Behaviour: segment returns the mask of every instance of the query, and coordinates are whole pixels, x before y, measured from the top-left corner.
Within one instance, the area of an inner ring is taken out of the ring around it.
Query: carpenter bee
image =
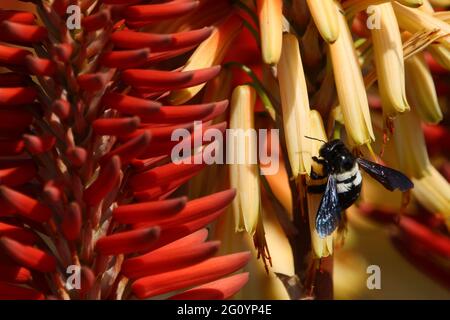
[[[334,140],[327,142],[317,139],[309,137],[306,138],[325,142],[319,151],[319,157],[313,157],[312,159],[323,166],[323,175],[319,175],[311,169],[311,178],[317,180],[328,178],[326,184],[315,186],[310,186],[307,192],[314,193],[324,193],[320,203],[316,218],[316,229],[320,237],[323,238],[329,235],[338,227],[341,217],[341,212],[353,204],[360,194],[362,182],[362,178],[359,167],[362,167],[369,175],[380,183],[387,189],[391,191],[398,189],[404,192],[414,187],[411,180],[399,171],[372,162],[352,155],[350,151],[341,140]]]

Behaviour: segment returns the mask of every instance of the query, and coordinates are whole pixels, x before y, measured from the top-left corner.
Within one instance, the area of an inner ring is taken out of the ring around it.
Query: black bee
[[[341,216],[341,212],[353,204],[360,194],[362,182],[362,177],[359,169],[359,165],[373,178],[379,182],[387,189],[391,191],[398,189],[404,192],[414,187],[412,181],[399,171],[380,165],[364,159],[353,156],[341,140],[334,140],[327,142],[318,139],[307,137],[307,138],[324,142],[324,144],[319,151],[320,158],[314,157],[312,159],[323,166],[323,175],[321,176],[311,170],[311,178],[317,180],[329,177],[326,184],[315,186],[310,186],[307,192],[316,193],[324,193],[322,197],[316,218],[316,229],[320,237],[323,238],[329,235],[338,227]]]

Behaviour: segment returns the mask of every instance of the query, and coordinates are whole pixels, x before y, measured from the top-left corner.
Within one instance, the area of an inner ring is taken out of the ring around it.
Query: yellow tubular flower
[[[429,211],[443,214],[445,218],[448,227],[450,227],[450,185],[444,177],[431,165],[427,169],[427,174],[423,177],[419,179],[413,179],[414,187],[412,191],[415,198]]]
[[[240,135],[228,141],[229,145],[227,149],[227,153],[233,156],[230,166],[230,181],[231,187],[235,188],[237,192],[236,196],[233,202],[233,209],[235,216],[235,223],[236,231],[241,231],[246,230],[252,237],[255,233],[260,213],[260,196],[259,169],[256,162],[257,158],[257,141],[254,126],[254,108],[256,96],[254,89],[246,85],[235,87],[232,94],[229,127],[236,132],[243,132],[245,136]]]
[[[312,247],[315,254],[318,258],[325,257],[333,253],[333,241],[334,233],[324,239],[320,238],[315,228],[315,222],[322,195],[318,194],[307,193],[308,213],[311,235]],[[309,114],[309,121],[311,126],[310,135],[314,138],[326,141],[327,137],[320,114],[315,110],[311,110]],[[323,143],[312,139],[311,148],[311,156],[319,156],[319,150]],[[312,170],[320,175],[322,169],[320,165],[314,162],[312,165]],[[307,178],[307,184],[310,185],[323,183],[323,181],[315,181]]]
[[[293,34],[284,34],[282,52],[278,66],[278,77],[280,86],[280,90],[282,109],[282,115],[288,156],[294,177],[307,172],[311,165],[311,156],[305,152],[309,150],[311,141],[305,137],[309,131],[309,123],[308,119],[309,109],[309,102],[306,82],[301,59],[298,40]]]
[[[307,3],[315,23],[321,35],[326,42],[332,43],[336,41],[339,36],[338,12],[333,0],[307,0]]]
[[[237,15],[233,14],[227,18],[212,32],[211,36],[202,43],[193,53],[184,67],[182,71],[190,71],[210,67],[221,63],[229,47],[234,39],[237,35],[242,26],[242,21]],[[205,83],[193,87],[172,91],[168,98],[171,104],[178,105],[184,103],[192,98],[204,87]]]
[[[399,26],[403,29],[409,31],[410,33],[414,33],[422,31],[424,29],[429,31],[437,29],[442,38],[438,41],[450,49],[450,25],[428,13],[419,9],[415,9],[409,8],[400,4],[395,2],[392,3],[398,22]]]
[[[407,89],[407,97],[411,104],[422,120],[428,123],[438,123],[443,119],[443,115],[439,103],[433,79],[430,71],[422,53],[418,53],[405,61]]]
[[[430,0],[430,3],[435,6],[438,7],[445,7],[450,6],[450,0]]]
[[[345,17],[341,14],[339,14],[340,35],[338,39],[335,43],[329,45],[329,49],[331,57],[338,96],[344,118],[346,131],[356,145],[361,145],[369,143],[375,139],[374,136],[370,116],[368,102],[363,79],[353,44],[353,42]]]
[[[263,61],[267,64],[277,64],[281,54],[282,36],[282,0],[257,0],[257,7],[261,36],[261,46]]]
[[[382,102],[384,116],[393,117],[410,109],[406,98],[405,81],[405,72],[404,68],[402,40],[394,11],[390,3],[373,6],[380,20],[380,28],[372,28],[371,32],[373,45],[375,62],[378,79],[378,85]]]
[[[421,178],[428,174],[428,168],[431,166],[426,147],[424,136],[422,131],[420,118],[416,115],[414,111],[409,112],[397,117],[394,122],[395,127],[394,134],[394,138],[399,164],[402,171],[410,177]]]
[[[398,2],[406,6],[410,7],[417,8],[423,5],[423,0],[395,0]]]

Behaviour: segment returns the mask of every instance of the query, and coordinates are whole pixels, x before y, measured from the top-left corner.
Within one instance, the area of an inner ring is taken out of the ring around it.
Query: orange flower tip
[[[225,275],[238,270],[246,265],[250,258],[250,252],[243,252],[219,257],[214,257],[189,267],[141,278],[135,281],[132,285],[132,291],[138,298],[143,299],[148,298],[167,293],[184,288],[202,284],[215,280]],[[175,278],[179,281],[174,281]]]
[[[30,55],[29,55],[24,58],[24,64],[31,74],[39,76],[52,76],[55,72],[56,70],[54,62],[50,60],[44,58],[40,58]]]
[[[147,251],[152,248],[154,242],[158,239],[160,232],[160,228],[156,226],[156,227],[145,228],[129,231],[122,232],[100,238],[96,244],[96,250],[103,255],[113,255],[124,254]]]
[[[406,216],[401,216],[398,225],[400,229],[407,235],[409,239],[412,239],[417,242],[426,247],[428,252],[431,252],[448,259],[450,258],[450,239],[446,236],[433,232],[432,230],[411,218]]]
[[[72,165],[77,168],[82,166],[85,162],[87,158],[87,152],[84,148],[76,146],[75,147],[71,147],[67,148],[66,152],[66,156]]]
[[[129,134],[135,131],[139,127],[140,123],[140,119],[137,115],[132,117],[120,118],[104,118],[95,120],[92,124],[92,127],[95,133],[99,135],[105,135],[120,136]]]
[[[141,278],[142,277],[167,272],[176,269],[180,269],[203,261],[214,255],[218,250],[220,246],[220,241],[210,241],[212,242],[200,243],[195,245],[175,248],[162,248],[148,253],[144,255],[129,259],[123,263],[122,268],[124,275],[131,279]]]
[[[31,87],[11,87],[9,88],[0,88],[0,108],[4,106],[13,106],[27,104],[31,103],[35,100],[37,96],[37,90]]]
[[[95,31],[101,29],[106,26],[106,25],[111,18],[111,14],[109,10],[102,10],[96,13],[85,17],[81,20],[81,24],[84,31],[89,32]]]
[[[9,188],[5,186],[0,186],[0,198],[6,201],[8,205],[16,210],[18,214],[19,214],[38,222],[44,222],[50,219],[52,215],[51,210],[47,207],[41,204],[36,200],[26,195]]]
[[[47,38],[47,31],[44,27],[33,25],[25,24],[9,21],[0,22],[0,28],[2,31],[0,34],[0,40],[13,43],[24,44],[35,43],[40,42]]]
[[[170,297],[169,300],[224,300],[230,298],[235,294],[242,289],[248,281],[250,273],[246,272],[212,282],[186,291],[175,295]]]
[[[35,17],[33,13],[29,12],[14,10],[8,10],[0,9],[0,22],[6,21],[19,23],[24,24],[33,24],[35,21]]]
[[[98,91],[105,87],[106,84],[108,80],[106,74],[100,73],[90,73],[88,74],[84,74],[80,75],[77,77],[77,81],[81,89],[91,92]]]
[[[9,238],[20,242],[24,244],[31,245],[35,243],[37,241],[38,237],[32,232],[21,227],[1,222],[0,223],[0,237],[4,236]]]
[[[0,156],[12,156],[21,154],[24,150],[24,141],[21,139],[8,140],[4,139],[6,140],[0,140]]]
[[[10,187],[19,186],[24,184],[32,179],[36,176],[36,168],[34,163],[26,161],[21,165],[12,167],[0,169],[0,184],[2,184]]]
[[[172,1],[169,2],[158,4],[136,5],[127,7],[124,11],[124,16],[126,20],[135,21],[145,21],[147,20],[152,21],[177,17],[184,15],[198,7],[200,1]]]
[[[44,300],[45,298],[44,294],[35,290],[34,289],[6,282],[0,281],[0,300]]]
[[[32,154],[35,155],[44,153],[52,149],[54,146],[56,142],[56,137],[51,135],[40,136],[36,136],[27,134],[24,134],[23,137],[26,149]]]
[[[178,86],[191,80],[193,76],[193,72],[178,72],[170,71],[148,70],[134,69],[125,70],[122,74],[122,78],[125,83],[129,85],[138,87],[141,86]]]
[[[51,107],[54,113],[62,120],[64,120],[68,118],[70,114],[71,110],[71,108],[70,103],[66,100],[58,99],[53,102]]]
[[[101,166],[100,171],[98,175],[96,180],[84,191],[84,201],[89,205],[93,206],[99,204],[108,193],[110,192],[117,182],[120,176],[121,162],[119,156],[114,156],[105,163],[105,164]]]
[[[143,153],[149,145],[151,140],[151,135],[149,131],[145,131],[142,134],[131,139],[127,142],[123,144],[107,154],[103,158],[99,159],[101,164],[116,154],[120,157],[122,165],[128,164],[134,159]]]
[[[80,234],[82,222],[82,216],[81,209],[78,203],[72,201],[68,207],[63,216],[61,225],[61,229],[65,238],[70,241],[74,241],[77,240]]]
[[[23,267],[12,265],[0,264],[0,282],[4,282],[3,281],[11,283],[24,283],[29,282],[32,278],[31,272],[27,269]]]
[[[178,198],[133,204],[120,206],[113,210],[113,218],[119,223],[128,224],[157,221],[157,220],[169,217],[181,211],[185,206],[187,202],[187,197],[180,197]]]
[[[9,257],[19,264],[30,269],[36,270],[42,272],[52,272],[56,270],[56,259],[52,256],[45,252],[31,246],[24,245],[16,241],[6,237],[0,237],[0,246]]]
[[[161,105],[160,102],[144,99],[126,95],[111,92],[104,95],[102,101],[102,105],[115,109],[120,112],[126,114],[142,116],[151,115],[158,111]]]
[[[71,44],[67,43],[61,43],[63,44],[58,44],[54,45],[54,47],[55,53],[58,58],[60,61],[65,63],[69,62],[73,52],[73,47]]]
[[[146,63],[150,56],[150,49],[146,48],[130,50],[115,51],[111,51],[104,54],[100,57],[100,62],[104,67],[123,69],[127,68],[136,67]]]

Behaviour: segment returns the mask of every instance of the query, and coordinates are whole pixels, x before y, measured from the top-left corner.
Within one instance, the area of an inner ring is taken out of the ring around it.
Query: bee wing
[[[357,158],[358,164],[373,178],[379,182],[387,189],[391,191],[398,189],[404,192],[410,189],[414,186],[411,180],[402,173],[398,171],[372,162],[361,158]]]
[[[316,229],[320,237],[324,238],[332,233],[337,227],[340,219],[341,209],[339,202],[336,184],[336,181],[333,175],[330,175],[327,183],[325,192],[321,200],[316,218]]]

